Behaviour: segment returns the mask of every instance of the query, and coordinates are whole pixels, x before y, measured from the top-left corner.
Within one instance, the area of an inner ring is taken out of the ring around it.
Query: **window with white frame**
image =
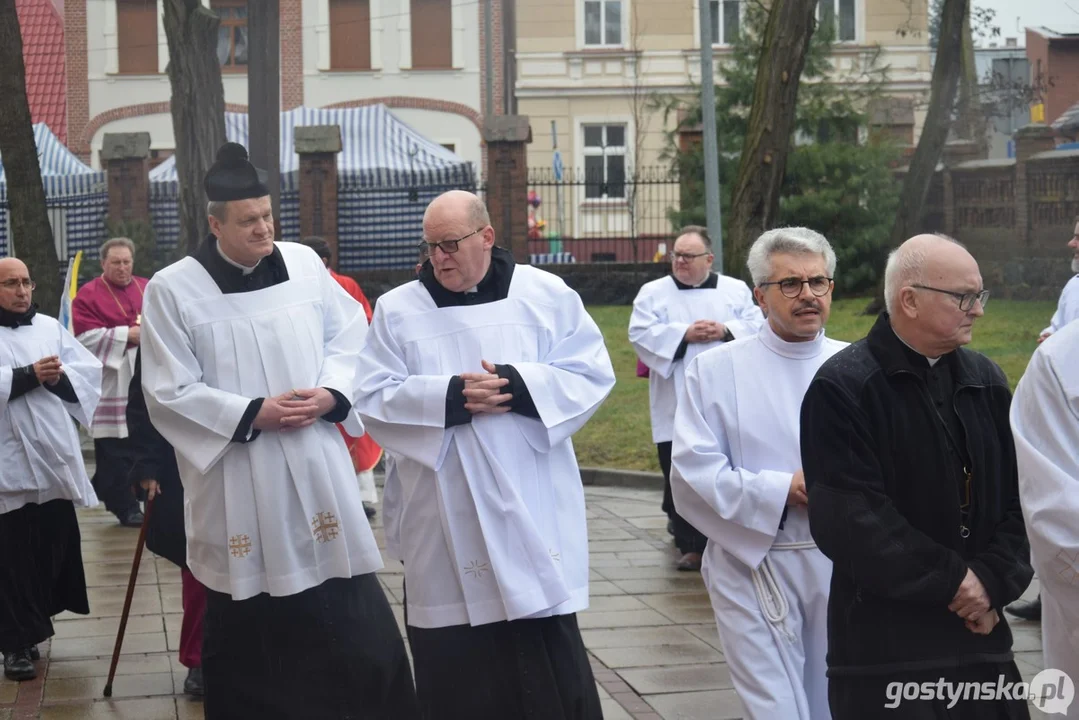
[[[584,0],[584,45],[589,46],[621,46],[623,42],[623,0]]]
[[[598,124],[596,125],[582,125],[585,178],[585,199],[625,199],[626,143],[627,128],[625,124]]]
[[[740,29],[740,14],[741,0],[710,0],[710,16],[712,45],[730,45],[736,42]]]
[[[820,0],[817,9],[817,19],[822,26],[831,24],[834,28],[834,40],[838,42],[853,42],[857,40],[856,25],[856,0]]]

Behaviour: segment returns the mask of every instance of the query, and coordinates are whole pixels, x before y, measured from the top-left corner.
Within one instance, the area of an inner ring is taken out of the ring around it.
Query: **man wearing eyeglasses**
[[[98,500],[84,467],[79,437],[72,419],[88,427],[100,398],[102,364],[55,319],[37,313],[31,297],[35,286],[24,263],[14,258],[0,259],[0,461],[4,464],[0,476],[0,649],[4,656],[4,676],[20,682],[36,677],[37,645],[54,635],[51,618],[66,610],[80,614],[89,612],[81,549],[80,533],[75,508],[97,506]]]
[[[436,198],[426,210],[422,227],[428,256],[418,279],[379,297],[357,372],[357,408],[369,433],[393,458],[393,502],[382,510],[389,540],[404,564],[406,625],[414,663],[417,694],[425,720],[468,718],[543,718],[547,720],[599,720],[603,713],[575,614],[588,606],[588,552],[584,494],[571,440],[612,390],[616,378],[601,333],[577,294],[558,277],[528,265],[516,265],[510,252],[497,246],[484,202],[470,192],[452,191]]]
[[[679,397],[672,450],[672,491],[678,511],[709,537],[702,570],[735,688],[750,720],[829,720],[826,669],[827,598],[832,565],[814,545],[810,534],[799,446],[799,408],[806,389],[820,365],[846,345],[825,337],[824,329],[830,309],[836,258],[831,246],[820,233],[798,227],[769,230],[752,245],[747,263],[755,285],[754,294],[768,319],[757,335],[698,354],[685,370],[685,393]]]
[[[821,367],[806,394],[801,411],[801,447],[812,535],[821,551],[833,561],[828,628],[829,700],[834,720],[878,717],[895,683],[1014,683],[1022,680],[1012,656],[1012,634],[1001,610],[1025,591],[1033,576],[1018,489],[1015,448],[1009,422],[1011,396],[1004,372],[984,355],[964,348],[989,299],[976,261],[959,243],[943,236],[919,235],[903,243],[889,258],[885,271],[885,309],[866,338],[837,353]],[[1026,699],[960,699],[956,705],[934,693],[932,699],[905,700],[888,715],[900,718],[1029,718]]]
[[[677,564],[678,570],[699,571],[707,538],[678,512],[672,500],[670,481],[671,451],[677,400],[681,393],[685,367],[700,353],[734,339],[754,335],[765,320],[748,286],[743,281],[713,272],[712,242],[704,226],[684,227],[673,246],[671,275],[646,283],[635,298],[628,331],[629,339],[639,358],[649,369],[649,393],[651,428],[665,482],[662,510],[668,515],[678,551],[683,554]]]

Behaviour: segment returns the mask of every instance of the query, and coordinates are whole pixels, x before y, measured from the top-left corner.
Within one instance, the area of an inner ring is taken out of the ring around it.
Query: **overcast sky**
[[[1003,47],[1005,37],[1017,37],[1020,48],[1025,46],[1025,27],[1044,26],[1057,31],[1066,31],[1079,32],[1079,0],[972,0],[975,7],[992,9],[996,11],[995,24],[1001,29],[1000,37],[994,40]]]

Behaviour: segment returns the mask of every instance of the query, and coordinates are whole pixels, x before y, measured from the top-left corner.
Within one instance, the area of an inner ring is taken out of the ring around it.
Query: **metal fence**
[[[531,168],[528,177],[529,205],[528,247],[534,263],[650,262],[665,250],[669,252],[677,233],[671,214],[680,208],[681,186],[677,173],[666,167],[642,167],[627,172],[620,163],[601,157],[581,168],[566,168],[560,177],[548,168]]]
[[[107,238],[106,219],[108,212],[108,195],[104,192],[89,194],[46,198],[48,216],[53,235],[52,239],[58,259],[58,267],[65,271],[68,259],[81,249],[92,256]],[[9,199],[0,197],[0,256],[14,255],[10,223]]]

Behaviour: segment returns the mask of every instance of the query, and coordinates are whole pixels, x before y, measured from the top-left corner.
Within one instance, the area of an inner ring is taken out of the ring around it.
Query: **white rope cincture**
[[[789,604],[776,579],[770,558],[766,555],[759,567],[751,571],[754,588],[759,604],[766,619],[780,630],[788,640],[793,642],[795,638],[785,625],[784,621],[789,613]],[[811,541],[772,544],[771,550],[779,551],[813,549],[817,547],[815,542]]]

